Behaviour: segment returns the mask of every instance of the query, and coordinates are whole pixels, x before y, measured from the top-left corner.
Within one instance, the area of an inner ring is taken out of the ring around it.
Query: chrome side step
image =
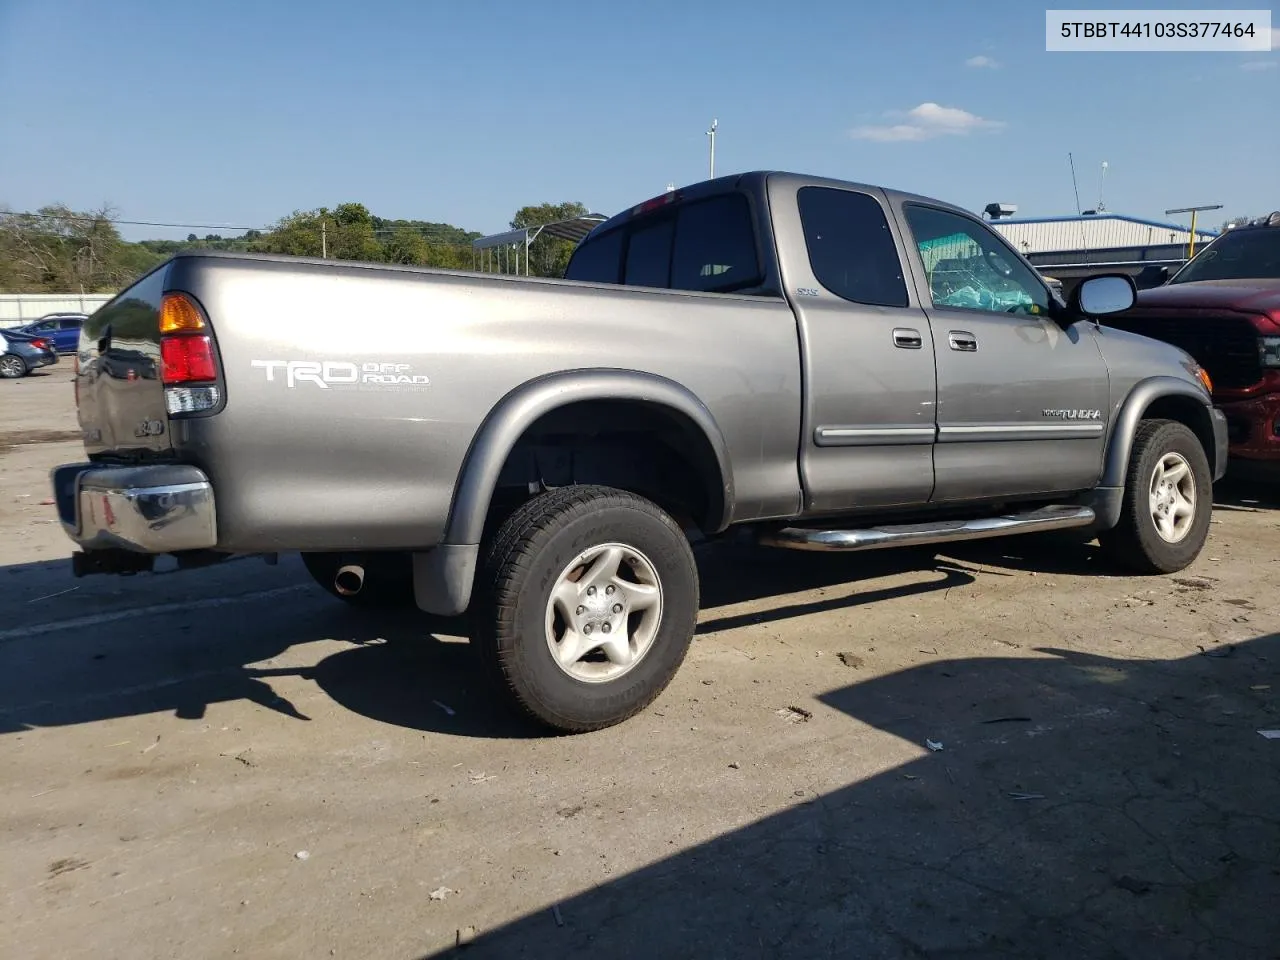
[[[1026,513],[967,520],[957,520],[854,529],[811,529],[788,527],[761,535],[759,542],[764,545],[796,550],[842,552],[962,541],[1016,534],[1053,531],[1088,526],[1096,520],[1092,507],[1054,504]]]

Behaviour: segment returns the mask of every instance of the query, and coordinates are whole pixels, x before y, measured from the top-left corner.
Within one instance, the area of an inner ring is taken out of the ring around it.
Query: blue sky
[[[0,204],[19,211],[58,201],[83,209],[111,202],[126,219],[263,226],[293,210],[358,200],[379,215],[445,221],[485,232],[499,230],[522,204],[576,199],[605,214],[707,174],[707,125],[718,117],[717,173],[779,167],[921,191],[977,210],[992,200],[1018,203],[1021,215],[1057,215],[1075,211],[1066,153],[1073,150],[1085,207],[1097,202],[1100,163],[1107,160],[1106,207],[1117,212],[1160,217],[1165,208],[1220,201],[1227,216],[1280,209],[1280,49],[1267,53],[1046,53],[1043,7],[1020,0],[977,3],[809,3],[528,0],[434,0],[146,2],[139,0],[0,0]],[[126,237],[185,236],[186,229],[125,228]]]

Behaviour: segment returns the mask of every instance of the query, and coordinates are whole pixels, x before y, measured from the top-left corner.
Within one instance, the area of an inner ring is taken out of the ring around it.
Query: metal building
[[[92,313],[111,299],[115,294],[30,294],[0,294],[0,328],[20,325],[34,321],[49,313],[64,312]]]
[[[1192,235],[1190,229],[1181,225],[1110,213],[1096,215],[1037,218],[1011,218],[992,221],[991,225],[1025,255],[1072,252],[1151,248],[1189,245]],[[1196,229],[1196,244],[1201,245],[1216,236],[1216,232]]]

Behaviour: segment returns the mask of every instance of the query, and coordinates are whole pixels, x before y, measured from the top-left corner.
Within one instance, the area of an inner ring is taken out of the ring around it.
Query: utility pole
[[[327,222],[326,218],[322,217],[322,258],[327,259],[327,235],[326,231],[327,227]]]
[[[718,120],[713,119],[709,130],[706,132],[710,139],[710,178],[714,180],[715,174],[715,141],[718,124]]]
[[[1190,230],[1190,237],[1188,259],[1194,258],[1195,252],[1196,234],[1197,212],[1222,209],[1223,204],[1214,204],[1170,209],[1165,211],[1165,215],[1170,215],[1182,213],[1191,213]]]

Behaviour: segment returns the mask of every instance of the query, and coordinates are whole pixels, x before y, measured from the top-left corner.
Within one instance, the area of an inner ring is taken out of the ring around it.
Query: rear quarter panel
[[[790,515],[800,500],[796,458],[801,404],[798,344],[794,316],[781,299],[679,293],[588,284],[276,259],[184,258],[174,261],[167,288],[194,294],[211,317],[225,376],[226,406],[218,415],[174,422],[173,443],[181,459],[202,467],[214,481],[219,515],[219,546],[235,550],[427,547],[440,541],[467,450],[486,416],[502,397],[533,378],[561,371],[598,367],[636,370],[665,376],[689,388],[712,412],[727,442],[737,495],[734,520]],[[287,362],[331,363],[330,373],[388,369],[385,375],[426,379],[428,383],[319,383],[287,376]]]

